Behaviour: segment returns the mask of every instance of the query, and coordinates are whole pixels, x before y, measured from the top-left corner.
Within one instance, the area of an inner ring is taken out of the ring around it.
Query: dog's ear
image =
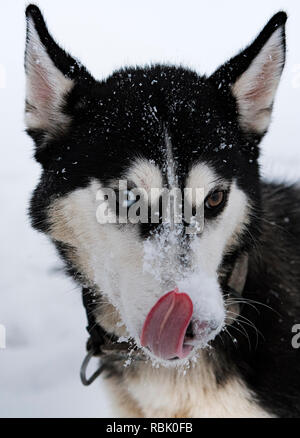
[[[25,120],[29,134],[31,134],[35,140],[54,135],[65,131],[70,123],[70,117],[64,109],[66,98],[73,88],[76,83],[81,82],[93,81],[93,78],[79,62],[73,58],[57,45],[49,33],[42,15],[39,9],[34,5],[29,5],[26,10],[27,29],[25,59],[26,85],[26,105]]]
[[[285,61],[285,25],[287,18],[286,12],[279,12],[273,16],[252,44],[243,51],[219,68],[209,79],[217,87],[219,91],[225,95],[229,93],[234,96],[236,102],[240,126],[245,132],[262,135],[267,131],[270,121],[274,99],[284,65]]]

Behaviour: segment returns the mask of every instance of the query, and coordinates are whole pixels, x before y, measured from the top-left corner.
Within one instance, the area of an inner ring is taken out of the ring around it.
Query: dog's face
[[[273,101],[285,60],[284,13],[275,15],[251,46],[231,60],[207,78],[185,69],[167,66],[125,69],[115,73],[105,81],[99,83],[76,61],[59,48],[49,34],[39,10],[31,5],[27,10],[27,41],[25,63],[27,78],[26,120],[28,132],[36,142],[36,157],[43,167],[42,177],[32,199],[31,212],[34,226],[52,237],[74,275],[99,293],[98,321],[110,332],[131,337],[153,357],[165,363],[168,359],[191,357],[198,348],[205,347],[224,327],[226,316],[226,288],[220,279],[220,273],[230,269],[237,256],[250,248],[257,235],[256,212],[260,205],[258,162],[258,145],[269,125]],[[191,222],[162,219],[162,190],[174,190],[184,193],[184,189],[192,190],[182,199],[194,211],[202,207],[203,229],[191,226]],[[112,223],[102,223],[103,211],[114,211]],[[128,221],[132,211],[138,217],[143,209],[148,220]],[[114,189],[113,207],[105,196],[106,189]],[[200,198],[193,196],[197,188],[202,190]]]

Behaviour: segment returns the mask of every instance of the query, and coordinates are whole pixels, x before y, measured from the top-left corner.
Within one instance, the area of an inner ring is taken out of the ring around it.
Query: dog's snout
[[[209,321],[197,319],[196,315],[190,322],[185,334],[184,343],[186,345],[192,345],[195,347],[200,346],[204,346],[208,341],[211,337],[212,333],[216,332],[220,325],[216,320]]]
[[[220,324],[213,318],[209,318],[205,319],[194,307],[192,300],[188,294],[179,292],[178,287],[164,295],[157,301],[148,314],[144,323],[141,335],[141,345],[148,348],[155,356],[168,360],[176,358],[182,359],[188,356],[191,351],[196,347],[205,347],[209,341],[215,337],[218,331]]]
[[[191,320],[186,331],[185,337],[188,338],[193,338],[194,336],[193,328],[193,324]]]

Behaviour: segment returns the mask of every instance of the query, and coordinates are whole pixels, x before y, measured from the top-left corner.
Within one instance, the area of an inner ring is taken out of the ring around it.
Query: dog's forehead
[[[125,179],[135,186],[144,189],[148,192],[153,188],[162,188],[167,185],[170,188],[177,187],[178,185],[177,181],[182,180],[185,188],[203,188],[206,194],[218,184],[225,184],[226,180],[220,176],[218,176],[214,169],[207,163],[194,163],[189,171],[184,176],[178,177],[176,163],[166,162],[163,169],[152,160],[142,159],[138,159],[130,166],[125,175]],[[170,169],[166,168],[170,165]]]
[[[224,145],[231,149],[229,155],[235,154],[231,144],[237,143],[233,132],[232,126],[228,123],[226,114],[221,114],[215,92],[204,79],[194,73],[184,69],[159,67],[146,70],[134,70],[122,71],[114,75],[104,84],[100,85],[99,94],[95,93],[94,107],[96,111],[95,115],[92,119],[92,130],[88,124],[87,129],[92,132],[96,144],[98,141],[105,159],[126,163],[126,170],[137,157],[145,158],[149,161],[153,161],[162,168],[165,164],[168,151],[172,151],[173,156],[177,163],[177,176],[186,175],[197,160],[220,161],[220,166],[224,165],[227,151]],[[170,164],[166,169],[171,170]]]
[[[222,172],[219,173],[208,159],[200,159],[199,153],[203,152],[203,148],[199,148],[195,141],[194,151],[198,154],[188,154],[184,148],[174,146],[173,141],[173,137],[167,125],[164,121],[160,121],[158,131],[159,139],[156,144],[156,148],[144,148],[142,153],[138,157],[132,156],[126,169],[122,173],[120,177],[136,187],[142,188],[148,191],[152,188],[158,188],[167,187],[171,189],[176,187],[187,188],[203,188],[207,192],[218,184],[224,184],[229,179],[222,176]],[[114,178],[110,181],[114,181],[114,185],[118,186],[118,177]]]
[[[144,189],[148,191],[152,188],[163,188],[163,176],[162,172],[160,168],[154,161],[145,159],[137,159],[129,168],[125,174],[125,178],[136,186]]]
[[[163,140],[160,150],[160,160],[156,161],[152,159],[142,158],[135,159],[125,173],[125,179],[129,181],[136,187],[140,187],[148,191],[152,188],[161,188],[166,186],[171,189],[176,187],[199,188],[204,188],[207,192],[217,184],[224,182],[224,178],[222,178],[208,162],[190,159],[188,166],[183,166],[181,161],[182,157],[186,158],[184,153],[180,154],[173,148],[172,137],[166,125],[162,124]]]
[[[189,130],[194,126],[196,121],[204,123],[209,126],[210,122],[214,122],[214,129],[219,106],[216,103],[216,92],[206,79],[189,70],[177,67],[156,66],[151,68],[122,70],[114,74],[104,82],[99,82],[95,90],[93,90],[90,96],[97,113],[97,119],[100,118],[103,126],[109,125],[118,127],[122,124],[122,128],[128,132],[132,128],[142,136],[143,132],[160,134],[158,127],[162,125],[162,120],[170,126],[176,125]],[[203,134],[208,129],[204,125]]]
[[[205,85],[205,80],[192,72],[175,68],[160,68],[133,70],[117,73],[105,82],[89,88],[77,88],[75,96],[85,96],[83,106],[74,109],[74,124],[59,145],[55,163],[58,177],[63,173],[63,177],[67,178],[71,188],[85,184],[87,177],[99,179],[103,185],[121,179],[132,181],[135,186],[146,188],[172,186],[186,187],[187,179],[191,176],[187,185],[200,187],[209,186],[216,174],[231,180],[233,171],[242,167],[234,164],[242,158],[237,153],[237,139],[225,113],[221,118],[218,102],[211,87]],[[192,170],[199,164],[211,170],[209,171]],[[62,155],[65,160],[57,161]],[[58,168],[64,161],[62,169]]]

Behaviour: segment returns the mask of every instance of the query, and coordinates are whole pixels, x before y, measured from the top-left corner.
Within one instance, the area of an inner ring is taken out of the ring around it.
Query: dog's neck
[[[228,373],[222,381],[218,381],[218,368],[220,364],[213,348],[206,351],[200,351],[196,361],[190,364],[188,368],[176,368],[156,367],[150,362],[133,362],[131,366],[124,367],[119,373],[120,363],[113,372],[109,371],[109,379],[104,379],[104,384],[109,386],[109,392],[120,417],[186,418],[199,417],[269,417],[268,413],[261,409],[253,398],[251,393],[239,377],[235,374]]]

